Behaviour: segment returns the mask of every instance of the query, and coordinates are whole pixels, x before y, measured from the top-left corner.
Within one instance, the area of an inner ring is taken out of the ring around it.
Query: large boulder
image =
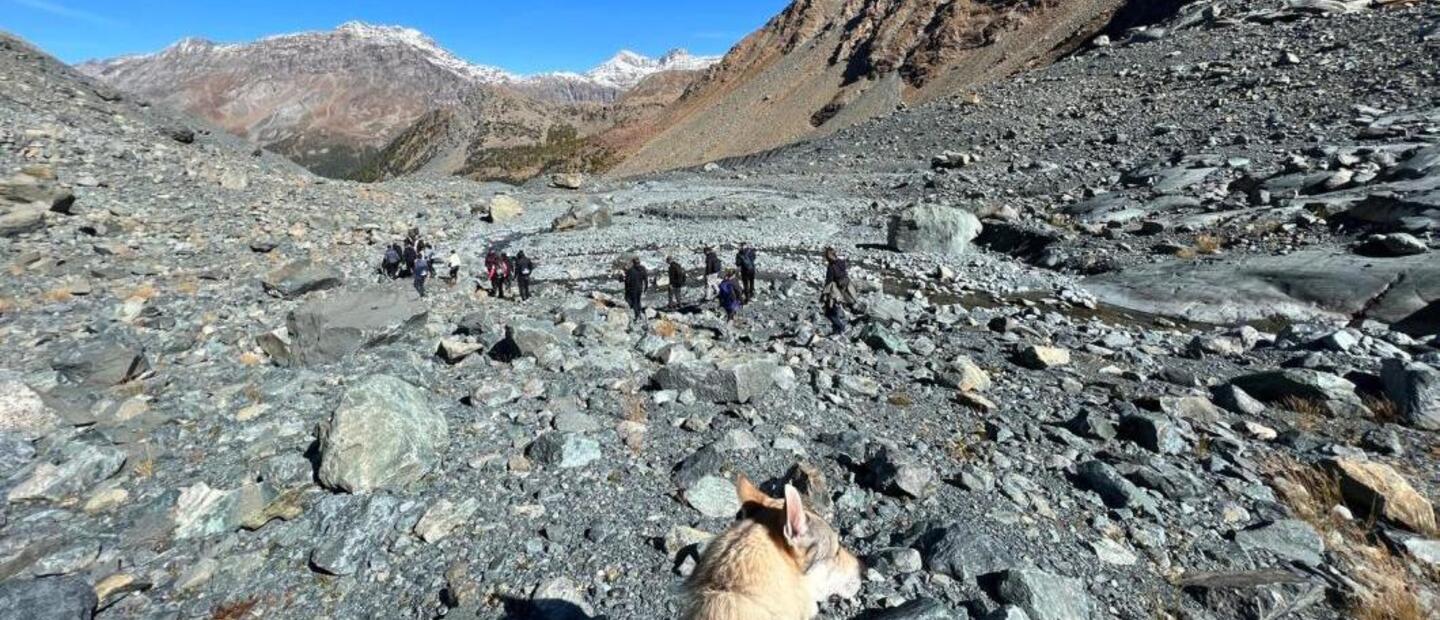
[[[142,376],[150,370],[150,365],[142,349],[130,346],[111,340],[102,339],[71,348],[60,355],[50,364],[64,382],[89,388],[106,388],[122,384]]]
[[[921,552],[925,568],[932,572],[943,574],[962,581],[971,582],[980,577],[1001,571],[1012,565],[1017,553],[1015,549],[994,536],[989,529],[974,523],[957,522],[928,532],[917,545]]]
[[[0,182],[0,236],[13,236],[41,229],[46,225],[49,212],[70,214],[75,198],[69,190],[55,185],[48,180],[25,174],[17,174]]]
[[[353,493],[402,486],[419,479],[435,466],[448,442],[448,426],[444,415],[431,406],[424,391],[397,378],[386,375],[374,375],[347,389],[321,436],[319,481],[328,487]]]
[[[763,395],[774,387],[779,364],[770,358],[762,356],[740,356],[725,359],[713,364],[706,361],[688,361],[673,363],[662,368],[652,376],[652,381],[659,389],[680,391],[692,390],[698,399],[719,403],[745,403]]]
[[[1337,375],[1310,369],[1280,369],[1246,375],[1232,379],[1232,384],[1263,402],[1293,405],[1303,402],[1322,408],[1330,414],[1339,416],[1363,414],[1366,410],[1362,401],[1355,391],[1356,387],[1353,383]]]
[[[552,221],[551,230],[556,231],[581,230],[593,228],[602,228],[610,226],[612,219],[609,207],[595,204],[586,204],[573,207],[563,215]]]
[[[418,329],[428,318],[428,307],[415,296],[393,289],[370,289],[344,293],[322,300],[311,301],[291,312],[287,319],[286,334],[289,340],[270,354],[283,364],[310,365],[333,363],[361,349],[394,341]]]
[[[490,200],[488,207],[488,217],[493,222],[504,222],[513,220],[520,217],[524,214],[524,206],[515,198],[507,194],[498,194]]]
[[[997,592],[1001,601],[1022,608],[1031,620],[1090,620],[1094,614],[1094,605],[1085,589],[1084,581],[1078,579],[1059,576],[1034,569],[1010,569],[1002,574],[997,585]]]
[[[1415,532],[1430,532],[1435,531],[1436,523],[1433,505],[1413,487],[1408,481],[1392,468],[1382,463],[1343,458],[1336,458],[1324,462],[1323,466],[1337,479],[1344,502],[1361,515],[1372,515]]]
[[[1398,407],[1408,424],[1417,428],[1440,431],[1440,370],[1422,363],[1392,358],[1383,362],[1381,375],[1387,395]]]
[[[945,254],[961,254],[968,250],[972,241],[981,233],[982,225],[975,215],[959,208],[933,204],[914,204],[890,218],[887,234],[889,247],[900,252],[927,252]]]
[[[559,173],[551,175],[550,181],[552,186],[563,189],[577,190],[581,188],[585,181],[585,174],[571,172],[569,173]]]
[[[308,259],[302,259],[290,263],[266,274],[261,281],[264,290],[272,296],[289,299],[297,298],[311,292],[339,287],[343,282],[343,275],[337,270],[329,266],[315,263]]]

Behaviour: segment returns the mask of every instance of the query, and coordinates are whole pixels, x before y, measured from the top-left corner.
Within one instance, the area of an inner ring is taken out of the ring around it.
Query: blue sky
[[[247,41],[269,35],[310,30],[327,30],[349,20],[414,27],[434,38],[441,46],[474,63],[494,65],[520,73],[587,69],[624,48],[655,57],[676,46],[701,54],[720,54],[782,9],[789,0],[207,0],[0,0],[0,28],[21,36],[67,62],[154,51],[189,35],[225,42]]]

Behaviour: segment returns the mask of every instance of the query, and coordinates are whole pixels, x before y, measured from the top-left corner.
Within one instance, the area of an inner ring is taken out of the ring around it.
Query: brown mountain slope
[[[700,164],[717,159],[756,152],[833,131],[891,111],[897,104],[922,102],[949,95],[1051,59],[1066,48],[1103,28],[1127,0],[797,0],[760,30],[748,36],[656,120],[648,139],[627,145],[632,154],[612,171],[619,176]]]

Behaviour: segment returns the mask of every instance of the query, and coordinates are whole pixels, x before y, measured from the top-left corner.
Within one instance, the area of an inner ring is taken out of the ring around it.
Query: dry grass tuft
[[[1295,426],[1301,430],[1312,431],[1319,426],[1321,421],[1325,416],[1325,410],[1322,404],[1314,400],[1296,396],[1287,396],[1278,403],[1280,407],[1296,414]]]
[[[144,447],[144,457],[134,462],[132,469],[132,473],[138,478],[144,479],[152,477],[156,471],[156,463],[154,455],[149,446]]]
[[[1194,245],[1195,252],[1199,254],[1215,254],[1222,250],[1225,244],[1225,240],[1221,237],[1215,235],[1205,234],[1201,234],[1196,237]]]
[[[252,598],[223,604],[215,608],[212,613],[212,620],[240,620],[249,616],[258,603],[257,599]]]
[[[239,361],[242,366],[252,367],[260,364],[264,362],[264,357],[252,351],[246,351],[239,356]]]
[[[1363,396],[1364,405],[1372,412],[1375,422],[1401,424],[1405,421],[1397,403],[1385,396]]]
[[[1185,260],[1190,260],[1195,259],[1198,255],[1195,249],[1191,248],[1180,248],[1175,253],[1175,257]]]
[[[914,404],[913,398],[908,394],[901,392],[893,392],[888,397],[888,402],[892,405],[899,407],[908,407]]]
[[[50,303],[61,303],[68,302],[74,299],[73,293],[66,287],[60,287],[45,292],[41,295],[43,300]]]
[[[1274,487],[1282,501],[1291,507],[1297,517],[1313,525],[1327,540],[1329,550],[1336,559],[1334,565],[1361,587],[1349,595],[1347,617],[1359,620],[1421,620],[1432,617],[1421,601],[1414,575],[1403,558],[1398,557],[1373,536],[1375,521],[1347,520],[1335,516],[1334,509],[1343,503],[1338,480],[1318,468],[1304,465],[1287,456],[1265,463]],[[1440,575],[1430,574],[1429,581],[1440,586]]]
[[[679,332],[679,327],[675,322],[668,319],[659,319],[654,326],[654,332],[659,336],[663,338],[672,338]]]
[[[199,291],[199,281],[192,278],[183,280],[175,284],[174,289],[178,293],[190,296],[196,295]]]
[[[151,284],[144,284],[120,295],[121,298],[125,300],[137,299],[142,300],[148,300],[156,297],[159,293],[158,289]]]
[[[647,408],[645,399],[639,395],[633,394],[628,394],[621,397],[622,414],[625,420],[643,424],[647,422],[648,418]]]

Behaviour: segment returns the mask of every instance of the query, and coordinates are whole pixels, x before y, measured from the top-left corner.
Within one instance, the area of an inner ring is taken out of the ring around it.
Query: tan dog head
[[[861,567],[856,557],[841,546],[838,534],[829,524],[816,514],[805,509],[799,492],[793,486],[786,484],[784,501],[769,497],[747,478],[742,474],[737,481],[736,487],[744,515],[767,527],[802,571],[812,599],[817,603],[826,601],[831,597],[854,598],[861,588]]]

